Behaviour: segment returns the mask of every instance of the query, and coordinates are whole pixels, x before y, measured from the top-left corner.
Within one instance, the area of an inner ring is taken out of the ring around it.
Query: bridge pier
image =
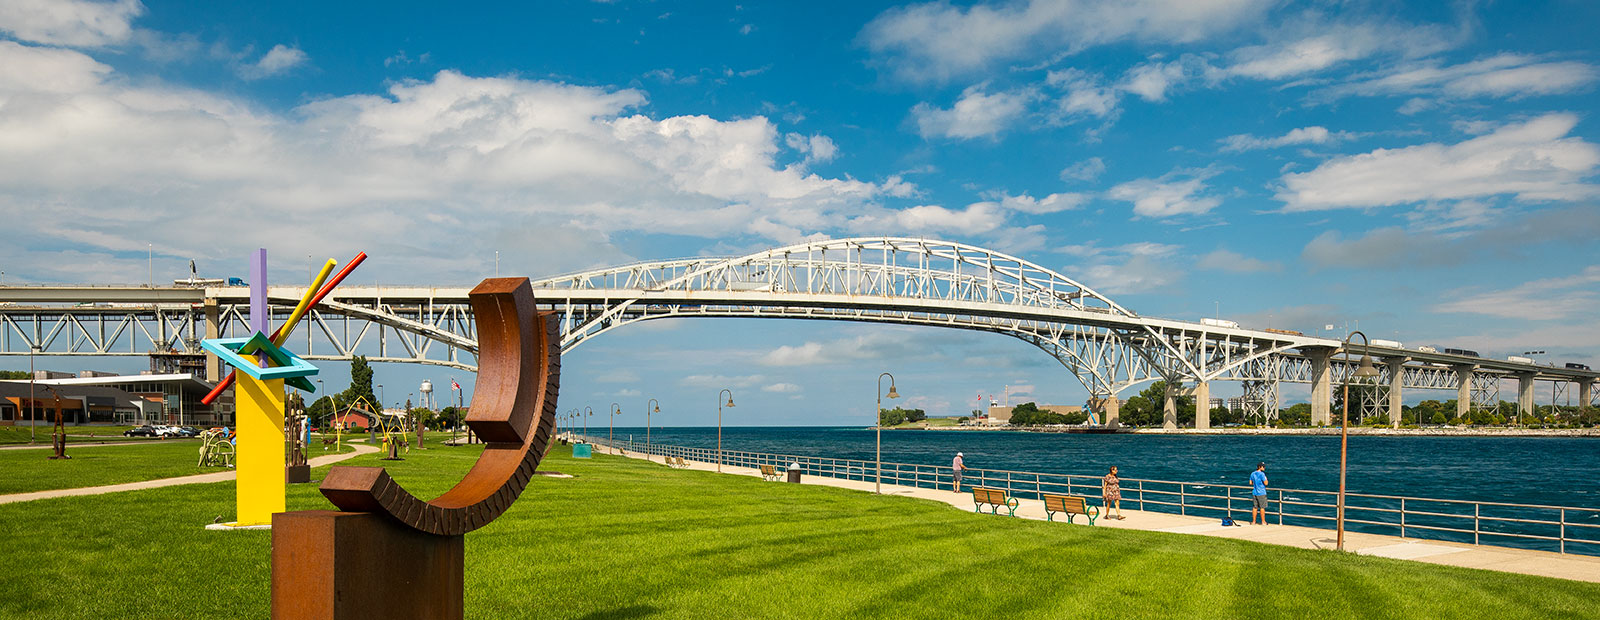
[[[1403,410],[1402,388],[1404,372],[1403,366],[1409,358],[1386,358],[1384,362],[1388,367],[1390,374],[1389,399],[1388,409],[1391,427],[1396,429],[1400,427]]]
[[[1472,378],[1475,367],[1471,365],[1459,365],[1454,367],[1458,376],[1456,417],[1461,418],[1469,415],[1472,401]]]
[[[1311,363],[1311,425],[1316,426],[1327,426],[1330,422],[1330,415],[1332,391],[1332,383],[1331,360],[1333,349],[1312,349],[1304,351]]]
[[[1106,428],[1116,428],[1121,425],[1119,421],[1120,401],[1114,393],[1103,397],[1092,398],[1089,404],[1092,410],[1100,414]]]
[[[1579,410],[1584,413],[1589,409],[1593,394],[1593,380],[1583,380],[1578,382],[1579,400]]]
[[[1194,394],[1196,407],[1195,429],[1210,429],[1210,409],[1209,382],[1205,381],[1198,381],[1195,387]]]
[[[1534,411],[1534,385],[1535,373],[1521,373],[1517,375],[1518,389],[1517,396],[1519,416],[1519,424],[1524,418],[1532,415]]]
[[[1163,402],[1163,429],[1177,429],[1177,406],[1176,402],[1177,388],[1174,381],[1167,381],[1165,385],[1165,390]]]

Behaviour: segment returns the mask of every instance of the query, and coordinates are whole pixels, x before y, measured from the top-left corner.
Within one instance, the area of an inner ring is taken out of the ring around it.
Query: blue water
[[[1265,461],[1272,488],[1336,492],[1338,487],[1339,437],[1312,436],[1226,436],[1096,435],[911,430],[882,432],[884,462],[948,467],[955,452],[964,452],[967,468],[1102,476],[1110,465],[1118,465],[1121,478],[1244,486],[1256,463]],[[1600,507],[1600,438],[1372,437],[1350,437],[1347,487],[1350,493],[1592,508]],[[724,450],[872,461],[875,431],[857,427],[748,427],[723,429]],[[716,448],[717,428],[668,428],[652,429],[654,443],[689,447]],[[1555,521],[1557,514],[1488,507],[1482,514]],[[1556,535],[1556,526],[1512,526],[1485,522],[1481,529]],[[1472,529],[1472,520],[1412,517],[1408,523]],[[1408,535],[1472,542],[1471,533],[1411,530]],[[615,428],[617,442],[645,443],[644,428]],[[1414,501],[1407,508],[1473,515],[1472,506],[1420,506]],[[1553,543],[1516,539],[1495,540],[1487,537],[1481,542],[1554,549]],[[1569,523],[1600,524],[1600,513],[1569,513]],[[1351,512],[1351,518],[1391,522],[1393,515]],[[1600,554],[1600,546],[1568,544],[1568,551]],[[1333,515],[1332,508],[1298,507],[1303,514]],[[1600,541],[1600,528],[1578,531],[1577,537]],[[1356,525],[1351,530],[1393,534],[1396,530]],[[1331,528],[1331,521],[1301,519],[1300,524]],[[1368,499],[1367,506],[1398,507],[1396,502]],[[1233,504],[1235,518],[1244,518],[1244,503]],[[1305,501],[1332,501],[1331,497],[1306,495]],[[591,434],[602,439],[607,429],[591,427]],[[1131,500],[1129,482],[1124,483],[1124,500]],[[1098,495],[1092,487],[1082,493]]]
[[[1011,432],[938,431],[883,431],[883,461],[948,467],[956,452],[963,452],[967,467],[1030,472],[1103,475],[1109,465],[1117,465],[1122,478],[1244,485],[1257,462],[1265,462],[1273,488],[1337,491],[1338,483],[1339,437],[1235,436],[1084,435]],[[1350,437],[1347,490],[1358,493],[1600,508],[1600,439],[1583,438],[1387,437]],[[874,431],[860,428],[812,427],[724,427],[724,449],[864,460],[873,460]],[[650,432],[655,443],[715,449],[717,428],[655,428]],[[616,427],[617,441],[645,442],[645,429]],[[591,434],[603,438],[607,429],[590,427]]]

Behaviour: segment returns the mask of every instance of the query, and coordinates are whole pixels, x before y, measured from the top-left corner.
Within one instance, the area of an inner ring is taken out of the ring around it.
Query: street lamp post
[[[620,407],[617,403],[613,402],[610,409],[608,432],[608,453],[615,453],[614,442],[614,421],[615,415],[621,414]]]
[[[652,412],[659,412],[659,403],[656,399],[652,398],[647,401],[646,414],[647,412],[647,459],[653,451],[653,445],[651,441],[651,430],[650,415]],[[720,401],[720,393],[719,398]]]
[[[34,364],[34,360],[39,348],[37,344],[30,344],[30,395],[29,399],[30,439],[30,445],[35,443],[36,423],[36,418],[35,411],[37,407],[36,401],[36,372]]]
[[[728,393],[727,407],[731,408],[735,406],[730,389],[722,389],[718,395],[718,435],[717,470],[720,474],[722,470],[723,455],[722,442],[722,413],[723,405],[721,397],[723,392]]]
[[[383,384],[379,384],[375,386],[378,391],[378,401],[377,405],[381,411],[376,412],[381,416],[383,413],[381,410],[384,402],[383,391]]]
[[[891,373],[885,372],[879,375],[877,381],[877,420],[875,424],[876,435],[875,464],[876,473],[875,486],[875,493],[881,494],[881,479],[882,475],[881,464],[881,433],[883,424],[881,403],[883,395],[881,382],[884,377],[890,378],[891,384],[888,394],[889,398],[894,399],[899,397],[895,387],[895,379]]]
[[[1339,483],[1337,502],[1336,527],[1337,531],[1336,548],[1340,551],[1344,551],[1346,494],[1346,479],[1347,465],[1349,390],[1351,379],[1364,379],[1376,377],[1380,374],[1373,365],[1369,352],[1370,346],[1364,333],[1353,330],[1345,339],[1341,348],[1348,360],[1351,340],[1353,336],[1359,335],[1363,341],[1363,354],[1359,361],[1359,366],[1345,382],[1343,404],[1341,416],[1341,433]]]
[[[585,406],[585,412],[583,416],[584,426],[584,436],[586,443],[588,438],[587,419],[592,416],[592,408]]]

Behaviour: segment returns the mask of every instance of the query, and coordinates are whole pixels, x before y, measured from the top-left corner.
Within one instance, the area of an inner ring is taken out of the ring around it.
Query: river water
[[[1195,483],[1186,487],[1191,502],[1219,507],[1211,512],[1189,508],[1190,514],[1229,514],[1243,520],[1248,513],[1242,493],[1233,501],[1194,500],[1193,493],[1220,493],[1212,484],[1245,485],[1257,462],[1266,462],[1276,502],[1289,501],[1287,523],[1332,528],[1332,496],[1290,492],[1338,490],[1339,437],[1335,436],[1228,436],[1043,434],[1026,432],[897,430],[882,432],[884,462],[948,467],[955,453],[962,452],[969,469],[1102,476],[1110,465],[1118,465],[1121,478]],[[1349,439],[1348,491],[1352,493],[1600,509],[1600,439],[1521,437],[1388,437],[1354,436]],[[1482,515],[1550,521],[1544,525],[1474,520],[1475,506],[1410,502],[1407,535],[1467,542],[1476,540],[1475,529],[1577,539],[1600,540],[1600,511],[1556,511],[1482,507]],[[872,461],[875,431],[857,427],[724,427],[724,450]],[[654,443],[697,448],[716,448],[717,428],[652,428],[650,435]],[[1351,500],[1351,518],[1397,523],[1397,513],[1357,512],[1358,505],[1396,509],[1400,502],[1379,499]],[[1482,543],[1559,550],[1559,542],[1484,534]],[[644,428],[616,427],[616,441],[644,445]],[[1394,535],[1400,532],[1391,525],[1353,523],[1349,529]],[[1600,556],[1600,545],[1567,542],[1566,551]],[[1124,498],[1129,505],[1137,495],[1125,481]],[[592,436],[604,439],[606,427],[590,427]],[[1416,511],[1463,515],[1449,518],[1427,516]],[[1029,498],[1028,483],[1017,484],[1019,495]],[[1588,529],[1554,524],[1558,521],[1595,526]],[[1453,531],[1417,529],[1419,525],[1463,530]],[[1092,486],[1074,493],[1098,496]],[[1178,511],[1169,506],[1149,506],[1153,510]],[[1317,502],[1325,505],[1292,505],[1294,501]],[[1324,517],[1294,519],[1294,513]]]

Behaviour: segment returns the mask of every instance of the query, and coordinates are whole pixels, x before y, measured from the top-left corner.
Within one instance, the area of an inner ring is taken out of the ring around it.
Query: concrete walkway
[[[234,480],[237,472],[230,470],[213,473],[94,487],[50,490],[6,495],[0,495],[0,504],[64,497],[94,495],[109,493],[193,484],[201,484]],[[354,452],[320,456],[309,459],[308,465],[315,467],[337,463],[364,454],[377,452],[378,448],[363,444],[349,443]]]
[[[1455,566],[1600,583],[1600,558],[1540,551],[1351,532],[1346,531],[1345,548],[1359,554]],[[1229,538],[1308,549],[1333,549],[1335,545],[1334,530],[1284,525],[1221,527],[1219,518],[1189,516],[1124,509],[1125,520],[1100,519],[1095,522],[1096,527],[1142,530]],[[942,502],[963,510],[973,510],[972,495],[967,493],[883,484],[883,493]],[[874,482],[849,480],[818,476],[803,476],[803,483],[872,492]],[[1046,520],[1042,502],[1020,498],[1016,516],[1024,519]],[[760,477],[759,470],[724,465],[722,473]],[[689,469],[716,472],[716,464],[688,461]],[[663,457],[655,456],[647,459],[660,464]],[[628,453],[630,458],[647,458],[642,454]],[[1082,527],[1085,519],[1079,515],[1077,527]],[[597,446],[597,452],[607,452],[603,447]],[[1247,512],[1239,516],[1248,521]],[[1123,501],[1124,506],[1138,503]]]

